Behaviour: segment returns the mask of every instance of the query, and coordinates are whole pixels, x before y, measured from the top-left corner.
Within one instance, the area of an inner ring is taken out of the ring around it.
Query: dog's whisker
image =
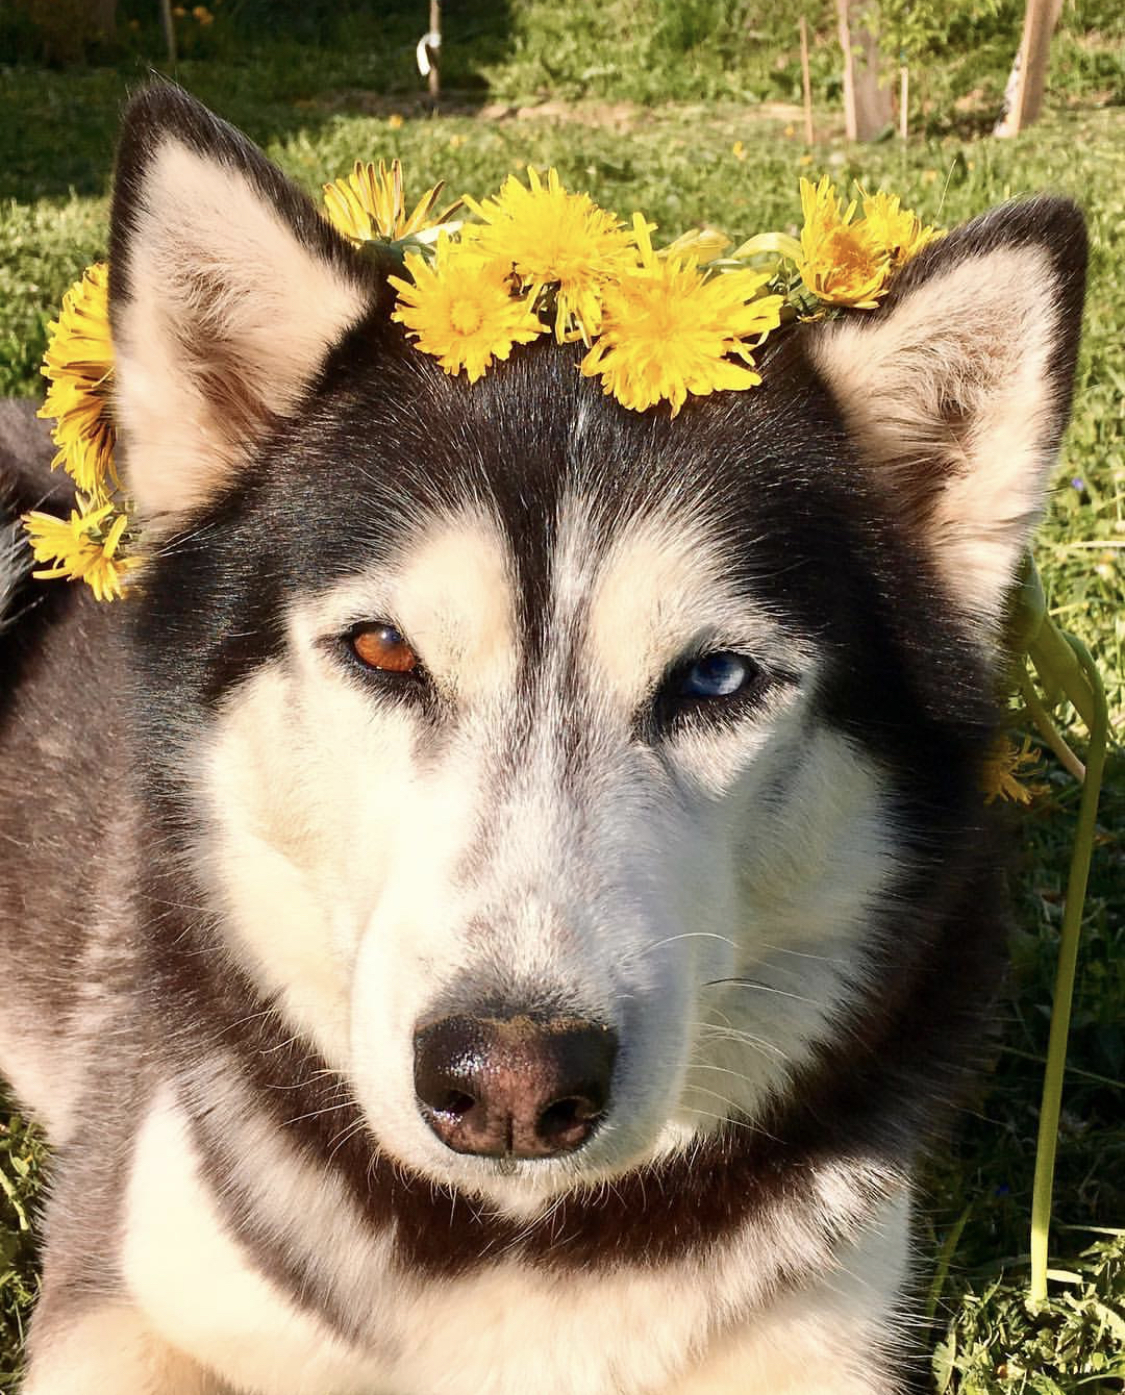
[[[746,1120],[717,1113],[690,1106],[682,1106],[684,1112],[695,1116],[714,1120],[725,1126],[741,1130],[760,1137],[773,1138],[767,1131],[762,1129]]]
[[[839,966],[846,966],[847,961],[841,958],[814,953],[810,951],[801,951],[789,947],[777,946],[763,942],[759,942],[758,948],[763,949],[772,954],[784,955]]]
[[[748,1034],[727,1029],[721,1029],[711,1034],[702,1039],[709,1042],[731,1043],[738,1046],[745,1046],[758,1054],[775,1058],[784,1062],[789,1059],[789,1054],[774,1042]]]
[[[712,932],[692,931],[694,932],[684,932],[664,938],[646,946],[644,951],[645,955],[670,944],[685,940],[701,938],[717,940],[729,946],[737,951],[738,947],[734,940],[727,936]]]
[[[787,998],[796,1001],[803,1002],[815,1007],[821,1007],[821,1004],[805,996],[762,983],[756,980],[741,978],[729,978],[708,981],[700,986],[705,987],[729,986],[750,989]]]
[[[357,1119],[343,1129],[332,1142],[327,1157],[327,1163],[331,1165],[342,1147],[352,1138],[364,1130],[367,1122],[361,1114]]]
[[[742,1106],[733,1100],[719,1092],[694,1083],[690,1084],[689,1089],[694,1092],[702,1093],[718,1100],[736,1112],[741,1110]]]
[[[283,1121],[283,1127],[291,1127],[299,1123],[320,1117],[343,1109],[354,1108],[354,1103],[350,1100],[343,1101],[301,1114]]]
[[[787,1053],[773,1043],[757,1037],[730,1029],[716,1028],[705,1032],[701,1037],[701,1042],[728,1042],[747,1047],[759,1055],[781,1061],[789,1060]]]

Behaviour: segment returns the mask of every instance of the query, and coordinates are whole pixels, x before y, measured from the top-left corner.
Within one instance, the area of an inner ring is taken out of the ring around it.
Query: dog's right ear
[[[1064,199],[1041,197],[1006,204],[930,243],[904,266],[879,309],[808,327],[813,359],[831,388],[851,433],[896,514],[929,553],[951,599],[989,645],[1002,633],[1008,596],[1038,517],[1069,413],[1082,313],[1087,251],[1084,221],[1079,208]]]
[[[151,519],[181,515],[224,488],[265,433],[294,409],[337,340],[371,308],[381,280],[330,227],[307,198],[254,146],[177,87],[158,83],[139,94],[128,106],[118,155],[110,245],[110,306],[115,359],[115,413],[123,478],[143,515]]]

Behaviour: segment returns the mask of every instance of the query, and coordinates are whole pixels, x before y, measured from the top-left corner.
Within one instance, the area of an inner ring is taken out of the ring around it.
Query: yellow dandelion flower
[[[100,602],[119,598],[122,594],[122,580],[126,573],[138,565],[140,559],[117,556],[129,519],[124,513],[115,514],[112,502],[89,508],[84,500],[80,500],[83,509],[72,510],[68,520],[35,511],[25,514],[22,519],[36,562],[55,564],[33,572],[33,578],[79,580],[86,583]]]
[[[497,197],[480,203],[466,196],[465,203],[483,222],[462,228],[462,241],[483,257],[497,260],[512,270],[535,299],[547,285],[556,285],[555,334],[561,340],[572,337],[572,328],[588,340],[600,330],[602,291],[607,281],[628,271],[636,261],[630,238],[617,217],[599,208],[588,195],[566,192],[555,169],[548,170],[545,184],[536,169],[528,167],[528,188],[515,176],[509,176]]]
[[[853,201],[843,212],[827,175],[815,186],[803,178],[800,185],[804,224],[800,235],[801,255],[798,268],[805,286],[819,299],[827,303],[871,309],[877,306],[877,297],[885,293],[891,268],[888,256],[864,222],[852,224],[857,205]]]
[[[876,243],[887,255],[896,269],[927,245],[941,235],[934,227],[925,227],[915,213],[901,207],[900,197],[879,191],[873,196],[863,195],[864,226]]]
[[[52,435],[58,450],[51,467],[63,466],[81,492],[101,499],[110,479],[115,479],[112,462],[115,434],[109,410],[113,371],[113,354],[108,315],[108,267],[101,263],[92,265],[64,296],[59,320],[48,325],[49,339],[42,371],[49,381],[47,396],[38,416],[56,420]]]
[[[783,298],[758,295],[771,276],[745,269],[706,277],[693,258],[653,253],[648,226],[640,214],[634,217],[634,234],[641,264],[606,289],[602,332],[580,366],[584,376],[601,376],[604,391],[632,410],[641,411],[667,400],[675,417],[690,394],[703,396],[718,390],[744,390],[762,381],[754,370],[751,349],[779,324]]]
[[[461,207],[461,200],[456,201],[434,218],[433,212],[444,185],[441,181],[427,191],[408,215],[406,208],[404,183],[401,162],[394,158],[389,171],[381,160],[377,168],[373,163],[355,162],[352,174],[324,186],[325,207],[329,219],[337,230],[356,245],[375,240],[396,241],[417,235],[444,223]]]
[[[1031,803],[1034,797],[1044,791],[1045,786],[1027,782],[1025,772],[1039,764],[1042,758],[1041,753],[1026,736],[1019,748],[1007,737],[1001,736],[993,746],[981,774],[981,787],[987,805],[999,798],[1026,805]]]
[[[513,298],[503,267],[466,254],[445,235],[440,239],[433,267],[418,253],[406,253],[405,262],[411,281],[396,277],[388,278],[399,294],[392,318],[406,327],[419,349],[437,358],[445,372],[454,376],[465,370],[471,383],[477,381],[496,359],[507,360],[515,343],[528,343],[546,330],[534,312],[533,297]]]

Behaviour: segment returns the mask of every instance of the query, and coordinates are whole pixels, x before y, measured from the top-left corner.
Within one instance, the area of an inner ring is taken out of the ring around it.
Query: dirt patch
[[[548,100],[540,103],[521,105],[492,102],[481,108],[477,114],[479,119],[494,122],[537,120],[559,123],[571,123],[625,132],[652,119],[652,109],[642,107],[632,102],[570,102],[562,100]]]
[[[645,124],[653,124],[663,112],[679,108],[669,104],[657,108],[626,101],[621,102],[548,100],[539,103],[524,105],[488,103],[477,112],[479,119],[497,121],[518,120],[540,120],[556,122],[569,122],[606,129],[626,131]],[[766,102],[739,108],[739,119],[791,123],[803,121],[803,109],[798,105],[779,102]]]
[[[423,95],[386,96],[357,89],[338,89],[300,105],[329,111],[368,115],[393,120],[428,116],[467,117],[492,123],[529,122],[569,123],[625,133],[645,126],[658,124],[667,113],[689,109],[699,112],[703,119],[801,126],[804,112],[798,104],[776,102],[714,107],[670,103],[655,107],[628,101],[574,100],[553,99],[523,104],[484,100],[484,94],[452,91],[445,94],[435,103]]]

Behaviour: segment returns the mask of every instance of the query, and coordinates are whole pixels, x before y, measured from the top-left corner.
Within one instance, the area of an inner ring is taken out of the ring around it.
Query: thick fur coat
[[[1068,410],[1083,294],[1085,239],[1078,210],[1052,198],[1013,203],[949,234],[908,263],[880,309],[778,333],[762,353],[762,387],[690,402],[679,418],[628,412],[579,375],[571,348],[531,345],[473,386],[446,376],[390,323],[385,271],[354,253],[255,148],[176,89],[153,87],[126,113],[113,209],[110,281],[121,471],[145,518],[153,557],[121,605],[28,581],[14,528],[0,550],[0,962],[0,1068],[55,1146],[41,1300],[31,1333],[26,1395],[893,1395],[907,1389],[916,1327],[909,1222],[912,1168],[977,1058],[1003,953],[1004,889],[979,775],[994,732],[1006,599],[1041,503]],[[561,1015],[602,1024],[617,1043],[607,1104],[581,1148],[540,1158],[453,1151],[418,1106],[413,1062],[419,1025],[450,1014]],[[60,491],[43,434],[14,406],[1,418],[0,477],[10,517]],[[363,668],[349,637],[373,622],[393,624],[420,658],[408,682]],[[699,666],[718,656],[739,675],[736,692],[700,695]]]

